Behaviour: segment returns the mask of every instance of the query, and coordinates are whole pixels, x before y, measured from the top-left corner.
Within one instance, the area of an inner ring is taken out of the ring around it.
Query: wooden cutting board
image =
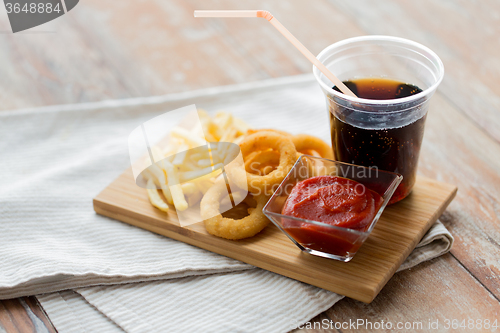
[[[442,213],[455,196],[457,190],[455,186],[418,176],[416,184],[411,195],[402,201],[386,209],[373,231],[353,259],[346,263],[302,253],[278,228],[271,224],[256,236],[246,240],[236,241],[227,240],[210,235],[206,232],[202,222],[185,227],[180,226],[173,208],[168,214],[156,210],[149,202],[145,189],[136,186],[130,168],[102,191],[93,201],[95,211],[99,214],[217,253],[227,256],[282,275],[368,303],[372,301],[415,247],[426,232]]]

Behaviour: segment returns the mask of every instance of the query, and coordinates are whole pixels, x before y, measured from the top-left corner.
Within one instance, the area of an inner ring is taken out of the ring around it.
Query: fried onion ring
[[[263,208],[267,202],[268,196],[261,195],[254,197],[257,205],[254,209],[249,209],[250,215],[238,220],[227,218],[222,216],[219,210],[221,197],[227,193],[226,185],[224,181],[217,181],[206,193],[202,199],[200,205],[200,210],[201,216],[204,220],[205,227],[208,233],[220,237],[233,240],[237,240],[254,236],[259,232],[266,227],[269,221],[262,211]]]
[[[266,175],[270,173],[275,170],[277,166],[267,165],[265,166],[263,166],[260,170],[260,175]]]
[[[292,140],[294,144],[297,151],[300,152],[306,152],[309,150],[313,150],[317,152],[321,157],[329,159],[333,159],[333,151],[331,147],[325,142],[319,138],[310,135],[304,134],[301,134],[293,136]]]
[[[284,136],[290,137],[293,135],[285,131],[274,129],[250,129],[248,130],[247,131],[247,135],[249,135],[264,131],[267,132],[274,132]]]
[[[260,175],[267,174],[279,166],[280,155],[277,151],[271,150],[265,150],[267,151],[262,151],[251,153],[249,157],[245,161],[245,168],[247,172]],[[268,172],[264,172],[264,168],[266,171]]]
[[[278,167],[267,175],[261,176],[247,172],[246,177],[249,191],[253,194],[259,195],[262,194],[271,195],[275,186],[280,184],[281,182],[291,169],[296,160],[297,153],[294,145],[290,137],[285,136],[269,131],[260,131],[246,137],[240,144],[241,151],[244,158],[254,151],[259,150],[264,150],[273,149],[279,152],[280,157]]]

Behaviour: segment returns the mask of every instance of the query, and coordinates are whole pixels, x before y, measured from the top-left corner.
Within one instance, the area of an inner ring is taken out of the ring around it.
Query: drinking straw
[[[194,17],[250,17],[261,17],[266,19],[283,35],[316,67],[336,86],[345,94],[354,97],[358,97],[330,71],[294,36],[268,11],[260,10],[194,10]]]

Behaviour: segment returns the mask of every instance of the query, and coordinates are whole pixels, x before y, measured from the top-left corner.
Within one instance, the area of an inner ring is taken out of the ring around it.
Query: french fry
[[[233,118],[233,125],[237,130],[237,135],[240,136],[244,135],[250,128],[244,121],[238,118]]]
[[[155,164],[152,164],[148,169],[156,178],[160,187],[161,188],[163,193],[169,204],[173,204],[172,196],[171,195],[169,187],[168,189],[166,178],[163,170]]]
[[[191,154],[190,154],[189,158],[194,161],[197,161],[201,159],[206,159],[207,157],[207,153],[205,152],[199,152]]]
[[[237,130],[233,128],[229,129],[227,129],[224,134],[220,139],[221,142],[231,142],[236,138],[236,134]]]
[[[169,207],[168,206],[161,198],[152,179],[150,178],[147,183],[147,191],[148,197],[152,205],[160,210],[164,212],[168,212],[169,211]]]
[[[202,146],[206,144],[206,141],[199,137],[192,136],[191,133],[183,128],[177,127],[178,128],[173,128],[171,131],[171,135],[180,138],[184,139],[188,144],[193,147]]]
[[[187,182],[182,184],[181,183],[181,187],[183,191],[183,192],[186,196],[189,195],[193,194],[194,192],[198,190],[198,189],[194,183],[192,182]]]
[[[195,192],[191,194],[187,195],[187,201],[189,206],[191,207],[195,205],[202,199],[203,194],[197,187],[196,192]]]
[[[225,154],[223,158],[223,162],[224,164],[228,164],[238,155],[239,151],[239,147],[235,145],[230,145]]]
[[[187,153],[189,148],[189,145],[185,144],[183,144],[178,147],[177,152],[174,159],[171,161],[173,165],[181,165],[184,161],[186,158]]]
[[[205,194],[208,190],[213,184],[214,183],[209,180],[204,180],[196,182],[197,187],[198,187],[203,194]]]
[[[211,142],[216,142],[220,141],[220,137],[224,134],[223,133],[219,127],[215,124],[214,123],[210,123],[207,129],[207,133],[204,134],[208,135],[207,140]],[[214,140],[209,140],[208,137],[212,137],[213,139]]]
[[[206,176],[219,169],[222,170],[223,165],[222,164],[218,164],[214,166],[204,167],[206,168],[190,171],[188,171],[180,174],[180,181],[185,182],[197,179]],[[213,175],[209,177],[209,178],[213,177]]]
[[[204,167],[213,166],[212,161],[209,159],[200,159],[197,164],[199,165],[197,166]]]
[[[211,158],[213,162],[213,164],[218,164],[223,162],[224,160],[225,151],[221,149],[214,149],[211,153]]]
[[[170,162],[164,161],[165,172],[166,172],[170,190],[175,208],[180,211],[184,211],[189,207],[185,199],[179,180],[176,169]]]
[[[244,135],[241,135],[239,136],[232,141],[234,143],[238,145],[243,141],[244,137]]]
[[[187,160],[179,167],[181,167],[183,171],[194,171],[199,170],[199,166],[197,166],[197,164],[190,159],[191,160]]]
[[[237,145],[229,148],[223,147],[211,147],[206,151],[190,152],[191,148],[206,146],[208,142],[231,142],[239,144],[248,131],[249,126],[241,120],[225,112],[218,112],[212,119],[206,111],[199,109],[198,113],[200,122],[190,129],[182,127],[176,127],[171,130],[168,144],[162,149],[152,146],[151,151],[154,159],[153,164],[143,174],[147,181],[148,197],[152,204],[160,210],[167,211],[169,206],[163,201],[175,206],[178,211],[182,211],[198,203],[204,194],[221,175],[223,164],[228,156],[234,155],[231,149],[238,149]],[[164,199],[159,195],[158,188],[163,192]],[[146,164],[150,163],[148,157]]]
[[[216,115],[214,119],[214,122],[217,124],[224,130],[228,129],[230,125],[231,125],[233,121],[233,117],[232,114],[224,112],[219,111]]]
[[[157,146],[152,146],[151,149],[152,156],[154,160],[154,161],[151,162],[153,163],[157,162],[163,159],[164,157],[163,151]]]

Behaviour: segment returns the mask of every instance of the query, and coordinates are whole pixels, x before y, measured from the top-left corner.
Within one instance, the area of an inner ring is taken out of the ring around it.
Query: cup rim
[[[398,99],[378,100],[353,97],[338,92],[330,87],[321,80],[320,76],[322,73],[317,67],[313,65],[313,73],[317,81],[325,92],[330,92],[337,97],[350,102],[367,104],[383,106],[383,105],[400,104],[412,102],[431,94],[435,91],[443,79],[444,75],[444,66],[441,60],[437,54],[426,46],[408,39],[398,37],[381,35],[371,35],[367,36],[361,36],[345,39],[328,46],[318,54],[317,59],[321,61],[322,57],[333,49],[357,42],[370,41],[389,41],[416,48],[428,53],[438,64],[438,77],[435,83],[426,89],[419,93],[414,95]],[[400,110],[395,111],[390,111],[387,113],[400,112]]]

